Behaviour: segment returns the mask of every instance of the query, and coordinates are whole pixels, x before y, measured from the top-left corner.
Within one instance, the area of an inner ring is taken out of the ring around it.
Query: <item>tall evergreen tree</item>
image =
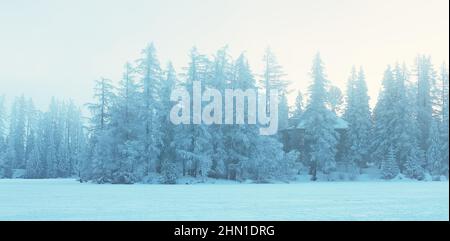
[[[26,127],[26,101],[23,95],[19,98],[16,98],[14,102],[12,107],[10,119],[9,136],[8,138],[9,144],[12,149],[10,155],[12,166],[14,168],[25,168],[25,149]]]
[[[285,75],[283,71],[282,67],[278,62],[274,54],[270,48],[267,48],[264,55],[263,59],[264,65],[264,71],[261,82],[261,86],[265,92],[266,96],[266,111],[270,110],[269,109],[270,103],[270,90],[277,90],[281,101],[282,96],[287,93],[288,82],[284,79]]]
[[[195,177],[199,176],[206,177],[208,173],[207,172],[212,162],[212,157],[211,134],[207,126],[200,123],[195,123],[195,119],[199,117],[194,115],[196,113],[191,113],[190,120],[191,125],[179,125],[176,131],[175,144],[177,152],[177,158],[181,163],[182,175],[185,176],[189,175]],[[190,93],[193,93],[194,85],[194,81],[198,81],[202,84],[202,88],[204,88],[210,74],[210,61],[203,55],[198,52],[196,48],[192,48],[190,55],[190,61],[184,81],[182,84]],[[191,97],[189,109],[193,110],[193,99]]]
[[[135,181],[134,170],[139,161],[137,153],[139,152],[139,148],[138,137],[140,132],[139,109],[140,100],[139,98],[140,94],[138,85],[135,82],[134,77],[135,72],[130,63],[126,63],[124,67],[124,72],[118,88],[117,94],[114,99],[111,109],[111,122],[108,131],[110,135],[115,137],[112,141],[111,153],[113,157],[111,165],[113,173],[113,182],[118,183],[131,183]]]
[[[89,167],[83,170],[87,171],[82,175],[87,179],[92,179],[99,183],[110,182],[112,181],[112,175],[110,171],[111,158],[111,153],[110,148],[112,144],[110,142],[112,139],[108,131],[108,127],[111,121],[111,112],[113,101],[115,97],[111,80],[102,78],[95,82],[94,97],[95,103],[88,104],[88,107],[91,112],[90,125],[90,142],[89,159],[91,163],[86,165]]]
[[[441,154],[441,147],[439,133],[438,125],[437,121],[433,121],[430,127],[430,131],[429,132],[430,134],[428,142],[429,147],[428,148],[426,152],[427,167],[430,172],[434,177],[438,177],[442,174],[443,166],[443,160]]]
[[[382,177],[384,179],[392,179],[396,177],[399,173],[399,170],[398,165],[396,160],[395,151],[394,147],[390,146],[388,152],[386,156],[381,163],[381,167]]]
[[[159,163],[158,158],[161,152],[159,144],[161,143],[161,135],[160,119],[158,115],[160,109],[159,102],[160,97],[159,93],[161,82],[162,74],[159,62],[156,55],[156,50],[152,42],[142,52],[142,58],[137,61],[137,70],[140,80],[140,84],[143,90],[139,114],[140,121],[142,122],[143,128],[139,140],[142,150],[140,154],[141,158],[141,162],[138,168],[142,169],[138,175],[143,176],[147,176],[154,172],[159,168],[158,163]]]
[[[174,89],[178,82],[177,75],[173,66],[172,63],[168,63],[165,74],[165,77],[161,87],[161,114],[160,116],[162,124],[161,123],[162,136],[160,160],[161,164],[160,163],[161,169],[160,171],[164,179],[164,183],[170,184],[174,184],[179,176],[179,170],[178,166],[176,162],[176,151],[174,145],[172,145],[175,140],[175,127],[170,120],[170,115],[169,117],[170,110],[174,104],[170,99],[171,91]]]
[[[440,110],[441,110],[441,123],[440,130],[441,136],[440,135],[441,144],[442,170],[442,174],[447,175],[448,178],[449,168],[449,80],[449,76],[447,68],[444,63],[441,68],[441,73],[440,77],[441,85],[441,100],[442,102]]]
[[[6,152],[6,135],[7,131],[6,126],[7,126],[6,107],[5,103],[6,99],[5,96],[0,96],[0,156]]]
[[[417,97],[417,116],[419,131],[420,129],[419,143],[422,150],[427,150],[428,146],[427,141],[429,137],[429,132],[432,121],[433,113],[433,101],[432,90],[435,83],[435,76],[436,74],[434,70],[431,62],[431,58],[426,56],[418,56],[416,60],[416,71],[418,88]]]
[[[360,70],[358,74],[353,67],[352,72],[347,85],[347,94],[345,111],[344,116],[345,119],[349,124],[345,146],[345,152],[347,153],[345,157],[348,162],[357,164],[361,168],[366,167],[369,160],[369,153],[370,135],[372,126],[370,109],[369,104],[369,97],[367,93],[367,87],[364,72],[362,68]]]
[[[306,110],[304,114],[306,141],[309,143],[307,148],[310,165],[310,172],[312,175],[312,180],[316,180],[317,170],[321,170],[325,173],[330,173],[336,166],[335,158],[336,154],[336,147],[338,140],[338,133],[335,131],[334,126],[336,119],[335,115],[326,107],[327,97],[327,91],[328,81],[326,78],[324,71],[323,63],[319,54],[317,54],[313,62],[313,65],[311,73],[312,79],[312,83],[309,88],[309,102]]]
[[[395,155],[398,167],[410,177],[419,179],[423,179],[423,171],[421,168],[423,161],[423,151],[420,147],[420,140],[416,138],[419,136],[416,118],[416,109],[414,104],[413,91],[407,86],[408,80],[408,72],[405,67],[401,67],[397,64],[393,71],[390,67],[386,70],[383,82],[383,89],[380,95],[374,114],[375,123],[373,139],[373,156],[374,160],[385,160],[391,146],[395,151]]]
[[[301,118],[302,115],[304,111],[304,103],[303,96],[301,92],[302,91],[298,91],[295,103],[295,108],[293,113],[293,117],[297,119]]]

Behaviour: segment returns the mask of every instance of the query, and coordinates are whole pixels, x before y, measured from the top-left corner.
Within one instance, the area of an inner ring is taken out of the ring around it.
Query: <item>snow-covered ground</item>
[[[234,184],[228,183],[189,185],[111,185],[81,184],[73,180],[33,180],[14,179],[10,180],[0,180],[0,220],[449,220],[449,182],[418,182],[408,181],[386,182],[382,181],[362,182],[309,182],[289,184]]]

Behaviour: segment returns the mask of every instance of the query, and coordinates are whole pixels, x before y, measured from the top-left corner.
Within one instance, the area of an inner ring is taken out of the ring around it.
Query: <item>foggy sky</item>
[[[439,66],[449,60],[449,0],[317,0],[313,1],[285,0],[223,0],[219,1],[197,0],[76,0],[18,0],[12,1],[0,0],[0,94],[6,94],[9,98],[22,94],[33,97],[39,108],[46,108],[52,96],[74,99],[79,105],[91,100],[93,81],[101,76],[119,81],[125,61],[134,61],[148,42],[155,42],[162,68],[171,59],[179,72],[188,64],[188,52],[194,44],[203,53],[211,55],[220,48],[228,44],[234,58],[244,50],[256,75],[261,72],[263,51],[268,45],[272,48],[292,84],[293,94],[290,98],[291,103],[298,88],[304,93],[310,81],[309,72],[314,54],[319,50],[323,58],[329,79],[344,90],[352,65],[363,66],[366,71],[372,106],[375,103],[383,72],[387,65],[404,62],[411,68],[417,53],[431,54],[434,65]]]

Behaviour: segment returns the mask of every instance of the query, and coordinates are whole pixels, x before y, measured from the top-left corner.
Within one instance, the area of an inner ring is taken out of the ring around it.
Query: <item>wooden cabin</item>
[[[298,150],[302,156],[307,152],[307,144],[305,141],[305,122],[298,118],[289,118],[289,127],[282,130],[280,130],[281,138],[284,146],[284,150],[287,152],[294,150]],[[337,161],[341,159],[343,153],[339,152],[344,148],[340,148],[343,144],[345,140],[347,131],[349,126],[348,122],[341,118],[336,116],[334,126],[335,130],[339,133],[339,140],[337,148],[338,152],[336,155],[336,159]]]

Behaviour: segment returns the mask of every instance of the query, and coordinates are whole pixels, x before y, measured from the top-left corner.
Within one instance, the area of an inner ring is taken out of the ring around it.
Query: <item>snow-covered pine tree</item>
[[[7,126],[6,107],[5,103],[6,101],[6,97],[3,95],[1,95],[0,98],[0,164],[2,161],[2,157],[6,152],[7,145],[6,144],[6,131],[7,133],[6,124]]]
[[[323,63],[319,54],[317,54],[313,62],[313,65],[311,73],[312,78],[312,82],[309,88],[309,102],[302,119],[305,121],[305,140],[308,144],[307,150],[308,152],[310,168],[310,172],[313,180],[317,180],[317,171],[322,171],[327,174],[334,170],[336,166],[335,158],[336,154],[336,147],[338,140],[338,134],[334,128],[336,117],[326,106],[327,98],[327,91],[328,81],[326,78],[324,71]]]
[[[176,73],[172,63],[169,62],[167,66],[164,80],[162,81],[160,94],[161,98],[161,128],[162,138],[160,159],[161,165],[161,169],[160,171],[163,177],[163,182],[167,184],[175,184],[179,176],[179,172],[180,168],[178,168],[176,160],[176,152],[175,148],[172,144],[174,141],[175,132],[175,127],[170,120],[170,115],[169,117],[170,110],[174,103],[170,99],[171,91],[174,89],[178,82]]]
[[[248,168],[251,161],[262,161],[255,156],[261,153],[254,153],[257,143],[261,137],[258,133],[258,128],[254,125],[250,125],[246,122],[248,124],[238,125],[233,125],[226,134],[227,134],[226,151],[228,157],[225,168],[226,172],[226,177],[230,179],[238,179],[247,178],[247,174],[252,173]],[[247,59],[244,54],[241,54],[235,62],[234,65],[234,75],[232,79],[231,86],[234,89],[239,89],[244,90],[257,88],[254,76],[251,70]],[[244,119],[248,120],[250,116],[248,109],[249,103],[245,103],[244,108],[245,112],[244,115]]]
[[[417,115],[418,125],[420,132],[419,139],[419,143],[422,150],[427,150],[428,146],[427,141],[429,137],[429,132],[432,121],[433,115],[433,101],[432,90],[436,80],[435,81],[436,74],[433,68],[430,57],[422,55],[417,57],[416,62],[416,71],[418,88],[417,97]]]
[[[392,179],[396,177],[399,173],[399,169],[396,158],[395,154],[395,150],[394,147],[390,146],[387,154],[384,158],[381,163],[381,174],[383,179]]]
[[[26,101],[23,95],[19,98],[15,98],[11,111],[10,120],[9,135],[8,139],[10,147],[10,152],[12,151],[9,156],[11,158],[12,168],[25,168],[25,149],[26,127]]]
[[[70,139],[70,155],[71,161],[73,168],[73,173],[78,177],[81,182],[82,180],[83,167],[89,163],[88,153],[87,138],[85,130],[85,124],[83,118],[82,113],[79,107],[74,106],[72,111],[69,112],[68,119],[71,124]],[[68,108],[71,110],[73,108]]]
[[[32,99],[31,98],[27,101],[26,106],[26,111],[25,109],[26,116],[26,130],[25,137],[26,135],[25,148],[25,160],[29,159],[33,148],[34,148],[35,141],[35,137],[34,135],[36,132],[35,127],[36,129],[36,123],[38,116],[38,111],[36,110]]]
[[[113,157],[112,161],[113,183],[132,183],[136,181],[134,175],[134,168],[137,164],[139,160],[135,153],[139,151],[138,135],[139,137],[141,123],[138,117],[140,100],[139,97],[139,88],[134,79],[134,70],[130,63],[126,63],[124,67],[124,72],[117,91],[118,92],[114,99],[113,104],[111,107],[111,121],[108,130],[114,138],[111,141],[112,144],[111,153]]]
[[[1,95],[0,98],[0,135],[1,141],[4,141],[4,139],[6,135],[6,124],[7,120],[6,115],[6,97],[3,95]]]
[[[441,154],[442,154],[441,149],[440,136],[437,120],[433,120],[433,121],[430,127],[428,143],[428,148],[426,152],[427,169],[428,169],[430,173],[433,177],[433,179],[439,179],[440,175],[445,174],[443,173],[442,172],[443,160]]]
[[[396,116],[396,105],[399,101],[398,97],[398,93],[394,76],[391,66],[388,66],[385,71],[382,83],[382,89],[380,92],[378,100],[374,110],[374,134],[372,140],[372,160],[379,165],[385,160],[390,149],[395,143],[393,136],[395,127],[392,118]]]
[[[112,103],[115,96],[113,92],[113,87],[110,80],[103,78],[99,80],[95,81],[94,95],[95,103],[88,104],[88,107],[91,112],[90,125],[90,138],[89,142],[90,148],[89,153],[90,167],[85,168],[86,173],[83,174],[84,179],[90,179],[100,183],[111,182],[112,178],[111,173],[108,169],[111,161],[110,143],[109,143],[112,138],[109,134],[108,129],[111,119],[111,115]]]
[[[370,134],[372,126],[371,119],[371,114],[369,104],[369,97],[367,93],[367,87],[364,72],[361,67],[357,74],[355,67],[352,70],[351,76],[348,81],[347,87],[346,108],[345,106],[344,118],[349,124],[349,128],[347,134],[345,144],[345,159],[350,165],[355,164],[360,168],[366,167],[369,160],[369,152]]]
[[[233,145],[232,140],[233,133],[236,131],[236,126],[232,125],[219,125],[213,124],[207,127],[211,137],[211,169],[209,172],[209,176],[217,178],[226,178],[228,171],[228,165],[239,161],[233,157],[234,150],[231,148],[226,148]],[[205,82],[205,88],[212,88],[218,90],[224,96],[226,88],[234,88],[235,83],[233,80],[233,62],[230,55],[229,56],[228,46],[225,46],[217,51],[213,59],[210,64],[210,74],[207,75]],[[222,110],[225,108],[225,102],[222,98],[221,103]],[[222,123],[224,123],[225,117],[222,113]]]
[[[282,94],[280,98],[278,116],[278,131],[283,130],[289,127],[289,109],[288,102],[286,94]]]
[[[295,102],[295,108],[292,116],[297,119],[301,118],[302,115],[304,111],[304,103],[303,96],[301,92],[302,91],[298,91],[297,96]]]
[[[12,178],[13,176],[13,161],[11,161],[15,159],[15,151],[13,143],[9,141],[9,139],[8,138],[6,153],[4,153],[1,157],[2,159],[0,163],[0,178]]]
[[[260,183],[268,182],[271,179],[278,177],[281,162],[284,161],[284,153],[282,148],[282,144],[275,138],[267,136],[259,136],[256,140],[255,147],[252,154],[250,159],[244,163],[243,176],[252,179],[257,182]]]
[[[212,149],[211,142],[211,136],[207,126],[200,124],[192,124],[190,125],[180,125],[176,127],[176,132],[174,144],[177,151],[177,160],[181,161],[182,175],[185,176],[189,175],[195,177],[199,176],[206,177],[206,176],[211,164]],[[192,94],[194,81],[198,81],[202,83],[202,88],[204,88],[207,82],[209,74],[210,61],[203,55],[199,53],[195,47],[191,50],[190,57],[190,61],[184,81],[181,85]],[[193,123],[194,114],[191,113],[190,123]],[[192,111],[193,101],[191,97],[190,107]]]
[[[3,178],[3,166],[5,165],[6,161],[7,142],[6,141],[6,116],[5,99],[6,99],[4,95],[3,95],[1,96],[0,97],[0,178]]]
[[[270,90],[274,89],[278,90],[279,95],[280,99],[279,103],[281,103],[281,99],[282,95],[287,93],[288,82],[284,79],[285,75],[283,71],[282,67],[278,62],[274,54],[270,48],[266,48],[266,50],[263,58],[264,68],[264,72],[261,79],[260,83],[260,87],[265,91],[266,97],[266,110],[269,111],[270,102],[269,93],[270,95]]]
[[[343,116],[343,118],[349,121],[355,118],[355,112],[354,112],[356,104],[355,102],[356,100],[356,93],[355,95],[356,89],[356,83],[358,80],[358,73],[355,66],[353,66],[351,71],[350,76],[347,81],[346,91],[345,102],[345,106]]]
[[[30,147],[31,151],[29,156],[28,157],[26,165],[26,173],[25,177],[31,179],[44,178],[44,167],[43,163],[41,159],[41,154],[39,151],[39,144],[38,146],[36,142],[35,144],[35,138],[33,133],[31,133],[28,137],[33,139],[33,143],[30,139],[28,143],[32,143]]]
[[[441,68],[440,80],[441,84],[441,101],[442,101],[440,109],[441,111],[441,122],[440,129],[441,137],[440,135],[441,145],[442,168],[441,172],[444,176],[445,174],[448,178],[449,172],[449,76],[448,72],[445,62]]]
[[[398,63],[394,70],[394,75],[398,91],[397,89],[398,102],[394,104],[395,108],[394,128],[392,134],[397,150],[396,155],[400,170],[405,173],[408,177],[420,180],[424,179],[424,170],[422,166],[425,161],[424,155],[424,151],[420,149],[418,137],[419,136],[417,118],[416,120],[417,112],[414,103],[416,102],[413,85],[409,82],[409,73],[405,65],[401,67]]]
[[[421,166],[424,160],[423,152],[420,148],[418,137],[419,136],[416,118],[416,114],[414,89],[408,85],[408,72],[404,66],[397,64],[393,71],[388,67],[385,73],[383,84],[383,89],[381,93],[376,108],[375,106],[374,117],[375,123],[373,143],[373,157],[375,161],[385,160],[390,148],[394,149],[398,167],[408,176],[412,178],[423,179],[423,170]]]
[[[80,164],[85,156],[86,140],[81,112],[78,108],[73,101],[69,101],[67,105],[66,112],[64,115],[64,123],[63,144],[66,151],[66,155],[67,169],[64,175],[69,176],[75,174],[79,176],[79,170]]]
[[[161,125],[159,116],[160,104],[159,100],[160,98],[159,93],[162,77],[162,73],[159,62],[156,55],[156,50],[153,43],[150,43],[142,52],[142,58],[138,60],[136,69],[139,77],[139,83],[142,89],[139,113],[139,118],[142,124],[141,134],[139,137],[139,145],[143,147],[140,153],[141,160],[138,166],[137,177],[140,178],[148,176],[152,173],[157,171],[159,163],[158,159],[160,155],[161,131]]]

